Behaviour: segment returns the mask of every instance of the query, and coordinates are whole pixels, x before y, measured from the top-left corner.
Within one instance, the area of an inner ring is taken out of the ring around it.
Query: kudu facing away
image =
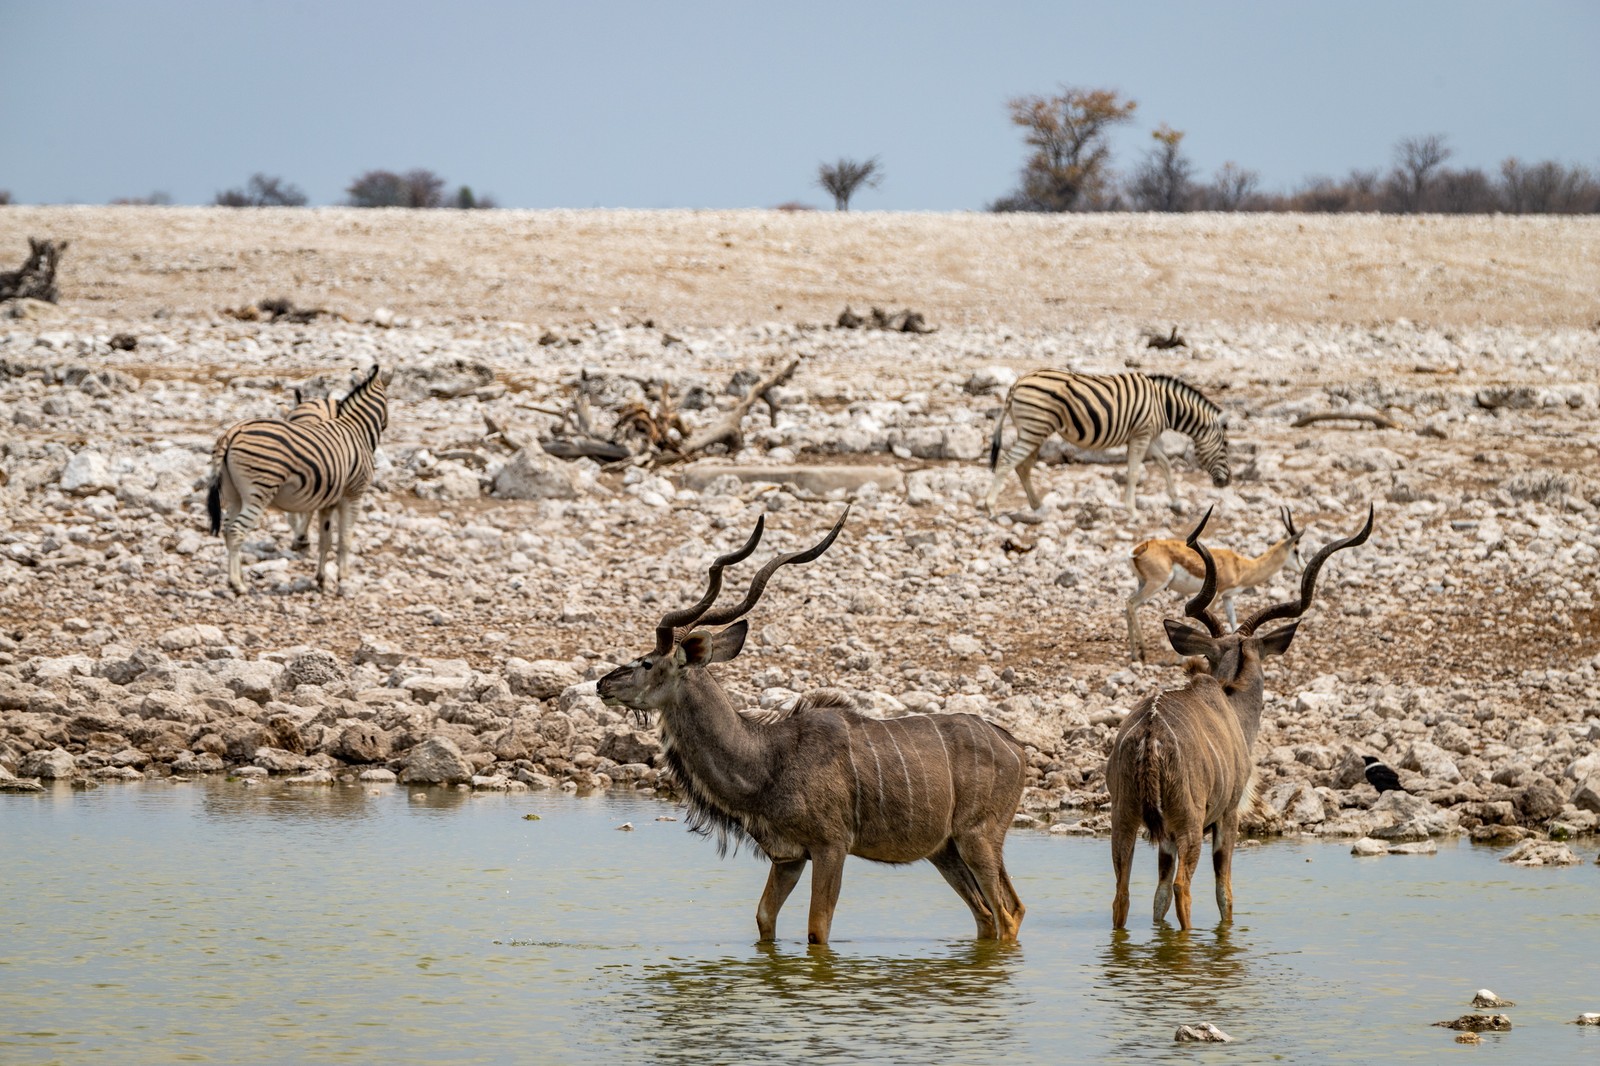
[[[1364,543],[1373,529],[1371,508],[1365,524],[1357,535],[1332,542],[1316,553],[1303,572],[1299,598],[1257,610],[1228,635],[1208,609],[1217,589],[1216,568],[1208,550],[1197,539],[1211,513],[1209,509],[1186,542],[1202,556],[1205,576],[1201,591],[1186,605],[1186,614],[1204,623],[1209,635],[1171,618],[1164,622],[1169,641],[1180,655],[1204,657],[1204,663],[1185,688],[1160,692],[1140,704],[1121,726],[1107,763],[1106,778],[1112,806],[1112,859],[1116,880],[1113,909],[1113,928],[1124,929],[1129,907],[1129,880],[1134,849],[1141,822],[1159,849],[1159,877],[1152,920],[1163,920],[1175,895],[1181,929],[1191,930],[1191,884],[1206,831],[1211,831],[1217,902],[1224,922],[1232,919],[1231,858],[1238,832],[1239,810],[1252,794],[1253,765],[1252,747],[1259,731],[1263,700],[1263,658],[1286,652],[1299,624],[1297,620],[1258,637],[1254,631],[1271,620],[1299,618],[1311,604],[1317,575],[1333,552]]]
[[[1144,642],[1137,618],[1137,609],[1168,587],[1188,596],[1200,590],[1205,567],[1198,553],[1180,539],[1146,539],[1133,549],[1129,561],[1139,585],[1126,602],[1130,657],[1142,661],[1145,657]],[[1216,569],[1217,588],[1230,630],[1237,627],[1234,600],[1238,593],[1271,580],[1291,559],[1300,567],[1299,544],[1304,531],[1295,529],[1290,510],[1285,506],[1280,512],[1287,534],[1259,556],[1252,558],[1224,548],[1212,550],[1212,560]]]
[[[827,943],[847,854],[896,865],[928,858],[969,907],[981,938],[1014,940],[1025,911],[1002,862],[1003,843],[1025,785],[1023,748],[1007,731],[973,714],[911,715],[880,721],[813,700],[776,719],[738,712],[707,667],[736,657],[746,638],[747,622],[737,620],[755,606],[773,572],[784,564],[811,562],[832,544],[844,522],[843,516],[826,538],[809,550],[779,555],[757,572],[742,603],[713,611],[724,568],[751,555],[763,532],[763,519],[742,548],[716,559],[710,568],[709,589],[697,604],[662,616],[652,652],[600,678],[597,691],[608,702],[640,713],[658,712],[666,761],[687,800],[691,828],[719,833],[721,847],[749,838],[773,863],[755,915],[761,941],[774,940],[777,914],[810,860],[813,864],[807,940]]]

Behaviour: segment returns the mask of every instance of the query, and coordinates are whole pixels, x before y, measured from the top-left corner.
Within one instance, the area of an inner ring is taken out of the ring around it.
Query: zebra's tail
[[[221,489],[223,473],[219,468],[211,481],[208,489],[206,502],[209,519],[209,527],[211,535],[218,535],[221,531],[222,518]]]
[[[222,482],[226,474],[226,458],[232,442],[230,438],[218,441],[218,446],[213,455],[213,472],[208,488],[206,501],[210,534],[220,535],[222,523],[222,507],[221,498]]]
[[[991,437],[991,443],[988,466],[991,471],[996,469],[1001,449],[1003,427],[1006,413],[1009,409],[1011,402],[1011,395],[1008,391],[1005,401],[997,414]]]

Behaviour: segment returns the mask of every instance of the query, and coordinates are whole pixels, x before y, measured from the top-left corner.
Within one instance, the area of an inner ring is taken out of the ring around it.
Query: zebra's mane
[[[367,377],[348,394],[337,401],[336,406],[337,415],[342,415],[350,403],[359,395],[364,395],[369,392],[379,373],[380,368],[378,363],[375,363]]]
[[[1175,376],[1163,374],[1148,374],[1150,380],[1160,383],[1171,390],[1199,403],[1210,413],[1218,415],[1222,414],[1222,409],[1197,388],[1183,379]]]

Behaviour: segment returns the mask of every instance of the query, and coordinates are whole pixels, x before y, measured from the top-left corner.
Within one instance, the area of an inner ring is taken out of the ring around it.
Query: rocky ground
[[[648,648],[657,617],[699,595],[707,563],[768,516],[763,554],[811,543],[852,503],[841,540],[817,563],[781,572],[752,618],[753,640],[718,676],[748,706],[776,707],[817,686],[844,689],[864,714],[971,710],[996,717],[1032,749],[1023,823],[1082,833],[1105,828],[1102,764],[1119,720],[1146,694],[1184,681],[1174,660],[1129,663],[1123,610],[1135,542],[1183,532],[1205,505],[1218,505],[1207,542],[1259,553],[1277,536],[1279,505],[1291,507],[1311,547],[1354,530],[1371,501],[1378,521],[1370,543],[1333,558],[1290,655],[1269,665],[1253,827],[1403,842],[1462,831],[1561,860],[1542,838],[1593,834],[1600,811],[1600,622],[1593,584],[1600,539],[1599,226],[1594,220],[1054,219],[683,213],[224,212],[211,209],[0,209],[0,248],[22,247],[24,235],[72,237],[61,304],[0,307],[0,531],[0,778],[92,780],[224,772],[330,783],[359,776],[491,788],[658,788],[655,732],[600,704],[592,679]],[[210,444],[232,420],[275,413],[292,387],[335,392],[374,360],[393,371],[380,477],[355,526],[356,561],[336,594],[320,595],[276,514],[248,542],[244,596],[224,590],[222,544],[203,530]],[[1137,516],[1121,510],[1122,467],[1083,460],[1038,469],[1046,505],[1031,513],[1013,477],[994,520],[981,513],[989,430],[1009,380],[1039,364],[1181,373],[1228,410],[1236,480],[1223,491],[1180,461],[1186,515],[1169,512],[1156,468],[1145,470]],[[662,467],[551,459],[536,445],[582,394],[603,430],[630,401],[653,404],[666,381],[692,429],[731,407],[752,375],[798,355],[799,370],[745,421],[745,451]],[[916,307],[937,332],[918,335],[832,327],[844,304]],[[300,323],[234,316],[269,295],[335,312]],[[1360,773],[1367,752],[1391,762],[1412,794],[1377,796]],[[1148,350],[1140,334],[1175,317],[1190,347]],[[1149,645],[1181,600],[1168,594],[1142,612]],[[1324,411],[1387,416],[1395,429],[1354,421],[1294,422]],[[1242,612],[1292,591],[1283,577],[1239,601]],[[541,311],[515,292],[528,291],[562,294]]]

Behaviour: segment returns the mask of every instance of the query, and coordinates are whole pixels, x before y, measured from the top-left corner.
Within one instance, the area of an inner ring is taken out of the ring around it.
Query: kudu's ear
[[[1174,619],[1165,619],[1163,622],[1170,644],[1180,656],[1203,656],[1214,664],[1220,657],[1220,651],[1216,640],[1208,635]]]
[[[716,633],[700,629],[686,636],[679,646],[683,653],[685,665],[700,665],[730,661],[740,653],[748,633],[748,623],[742,620]]]
[[[1288,649],[1296,633],[1299,622],[1295,621],[1279,628],[1259,638],[1262,657],[1277,655],[1283,655]]]

